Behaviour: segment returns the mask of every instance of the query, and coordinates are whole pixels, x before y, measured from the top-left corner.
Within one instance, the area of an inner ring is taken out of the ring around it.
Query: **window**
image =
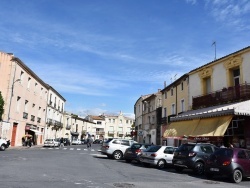
[[[111,119],[109,119],[109,123],[111,123]]]
[[[16,111],[19,112],[20,110],[20,99],[22,98],[18,96],[17,98],[17,102]]]
[[[167,117],[167,108],[164,108],[164,110],[163,114],[164,112],[163,117]]]
[[[211,93],[211,77],[207,77],[203,79],[204,83],[203,81],[204,85],[204,94],[208,94]]]
[[[233,69],[233,82],[234,86],[236,86],[240,84],[240,70],[239,69],[235,69],[234,71]]]
[[[211,146],[201,146],[201,150],[202,152],[210,154],[213,153],[213,150]]]
[[[24,111],[27,112],[28,112],[28,100],[25,100],[25,106]]]
[[[164,153],[169,154],[173,154],[174,152],[174,148],[168,147],[166,147],[164,151]]]
[[[165,91],[164,94],[164,98],[167,99],[167,91]]]
[[[101,125],[103,123],[101,121],[97,121],[97,124]]]
[[[152,117],[148,116],[148,123],[151,123],[151,118]]]
[[[122,124],[122,119],[120,119],[120,124]]]
[[[31,121],[33,121],[34,123],[35,117],[34,115],[33,115],[31,115]]]
[[[181,102],[181,112],[184,112],[185,110],[185,106],[184,99],[182,99]]]
[[[128,122],[130,121],[126,120],[126,124],[130,123]]]
[[[173,88],[171,88],[171,96],[173,96]]]
[[[184,87],[184,83],[182,81],[181,85],[181,89],[183,92]]]
[[[23,81],[24,76],[24,72],[22,71],[21,70],[20,77],[20,81],[21,79],[20,83],[24,82]]]
[[[115,140],[111,143],[116,144],[121,144],[121,141],[119,140]]]
[[[175,104],[172,104],[171,109],[172,115],[175,115]]]
[[[31,78],[29,76],[28,81],[27,88],[29,89],[30,88]]]
[[[122,140],[121,143],[121,145],[130,146],[129,141],[130,140]]]

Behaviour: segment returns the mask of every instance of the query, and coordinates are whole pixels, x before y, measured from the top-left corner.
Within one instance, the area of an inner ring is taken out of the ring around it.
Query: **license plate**
[[[214,171],[218,172],[220,170],[217,168],[210,168],[210,171]]]
[[[176,161],[177,164],[182,164],[184,162],[180,161]]]

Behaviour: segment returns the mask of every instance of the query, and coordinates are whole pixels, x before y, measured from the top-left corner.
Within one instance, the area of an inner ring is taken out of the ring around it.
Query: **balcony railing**
[[[250,98],[250,84],[246,84],[239,85],[222,89],[222,90],[215,91],[215,92],[200,96],[193,97],[193,109],[196,109],[208,107],[217,105],[229,103],[242,101],[249,100]]]
[[[105,132],[103,131],[96,131],[96,135],[105,135]]]
[[[110,135],[114,135],[114,131],[108,131],[109,136]]]

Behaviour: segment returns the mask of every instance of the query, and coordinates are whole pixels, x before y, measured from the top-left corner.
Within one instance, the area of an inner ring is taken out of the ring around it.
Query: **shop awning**
[[[219,105],[196,110],[191,110],[178,115],[170,118],[170,120],[171,122],[188,120],[203,118],[208,118],[220,116],[237,115],[241,115],[250,116],[250,100],[248,100],[246,101],[228,104]]]
[[[193,133],[194,129],[195,129],[199,122],[199,120],[188,120],[186,121],[172,122],[168,127],[166,131],[164,132],[163,137],[167,138],[168,137],[183,137],[184,135],[187,136]]]
[[[35,133],[35,135],[43,135],[43,133],[37,130],[33,129],[28,129],[31,131]]]
[[[233,116],[229,115],[231,116],[224,116],[209,118],[205,118],[200,120],[199,123],[194,130],[189,136],[224,136],[225,133],[233,117]]]
[[[214,117],[210,118],[198,119],[184,121],[172,122],[164,133],[164,138],[173,137],[190,137],[188,136],[195,137],[199,136],[206,137],[215,136],[217,137],[224,136],[225,132],[233,117],[234,116],[231,115],[227,116]]]

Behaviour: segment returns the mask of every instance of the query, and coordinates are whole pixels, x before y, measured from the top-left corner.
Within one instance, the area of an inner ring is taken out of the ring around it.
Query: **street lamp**
[[[7,122],[9,122],[10,118],[10,112],[12,99],[13,95],[14,85],[16,82],[21,81],[21,79],[18,79],[16,80],[12,83],[11,92],[10,100],[8,113],[8,117]]]

